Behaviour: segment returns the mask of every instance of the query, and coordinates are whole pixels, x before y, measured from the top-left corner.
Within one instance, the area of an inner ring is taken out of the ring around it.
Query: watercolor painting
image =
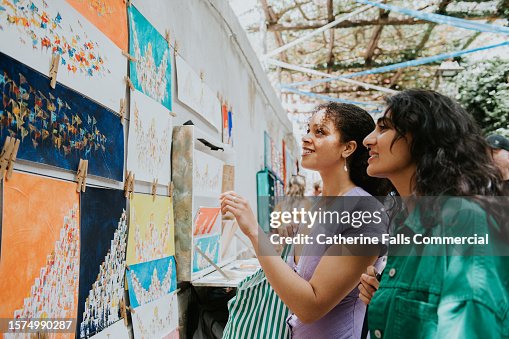
[[[196,215],[194,223],[194,230],[193,235],[195,236],[202,235],[219,232],[219,224],[220,220],[218,218],[220,211],[220,207],[200,207]]]
[[[194,195],[202,196],[219,197],[222,186],[222,174],[224,162],[215,157],[195,149],[194,154],[195,160],[193,170],[193,179]]]
[[[132,314],[134,338],[139,339],[168,338],[175,338],[173,333],[178,327],[178,302],[176,293],[172,293],[148,304],[139,307],[135,309],[136,313]]]
[[[0,52],[0,89],[3,98],[0,102],[0,141],[2,145],[7,135],[21,140],[17,158],[62,168],[67,170],[76,171],[78,167],[80,158],[89,160],[88,174],[123,181],[124,143],[123,127],[118,116],[111,111],[84,97],[78,93],[58,84],[54,90],[50,89],[48,78]]]
[[[130,78],[135,88],[163,105],[171,111],[172,109],[172,100],[171,83],[172,79],[171,66],[171,52],[167,41],[133,5],[128,8],[129,24],[129,35],[131,38],[129,42],[129,53],[137,59],[137,62],[130,62]]]
[[[112,110],[119,110],[119,100],[125,96],[125,84],[124,79],[127,63],[127,59],[122,55],[121,50],[100,31],[64,0],[3,0],[1,4],[0,17],[0,51],[43,74],[48,74],[52,55],[56,54],[60,55],[60,63],[57,78],[58,82],[81,93],[107,107]]]
[[[214,127],[217,131],[221,131],[221,104],[215,93],[204,83],[199,74],[197,74],[185,60],[178,56],[176,58],[177,82],[177,91],[178,99],[196,112]]]
[[[0,318],[75,318],[77,313],[79,273],[80,237],[79,195],[76,191],[76,184],[29,174],[14,172],[12,178],[3,183],[2,244],[2,250],[0,264],[0,301]],[[50,338],[75,338],[73,333],[49,335]]]
[[[195,247],[197,247],[210,259],[216,264],[218,263],[219,259],[219,252],[220,234],[205,237],[195,238],[193,240],[194,245],[193,250],[193,261],[192,272],[195,273],[207,268],[211,265],[203,256],[196,251]]]
[[[104,329],[102,331],[95,335],[89,338],[98,339],[102,339],[125,338],[129,338],[130,332],[128,328],[125,324],[123,320],[119,320],[119,321]]]
[[[176,263],[173,256],[155,260],[149,262],[131,265],[126,273],[128,284],[129,297],[130,305],[135,308],[144,305],[160,298],[176,290]]]
[[[120,320],[120,303],[124,298],[125,282],[124,278],[127,241],[127,226],[126,203],[124,192],[120,190],[89,187],[81,196],[81,237],[78,318],[78,324],[77,334],[79,338],[88,338]]]
[[[221,108],[222,120],[222,142],[233,146],[233,117],[232,108],[228,109],[227,105],[226,104],[222,104]]]
[[[127,168],[136,174],[136,179],[142,181],[151,182],[156,178],[160,184],[167,185],[171,180],[171,158],[172,126],[172,118],[167,109],[149,97],[136,90],[131,93],[131,113],[129,127],[128,156],[127,161]]]
[[[156,196],[154,200],[152,195],[134,193],[131,198],[130,205],[129,227],[127,255],[126,265],[137,264],[175,255],[175,248],[174,237],[175,233],[173,213],[173,203],[171,197],[163,196]]]
[[[127,15],[125,0],[66,0],[72,6],[94,25],[121,49],[127,51],[128,47],[128,38]]]

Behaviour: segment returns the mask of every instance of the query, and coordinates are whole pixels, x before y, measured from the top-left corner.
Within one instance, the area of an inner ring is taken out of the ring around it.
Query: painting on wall
[[[226,104],[222,104],[221,108],[222,120],[222,142],[233,146],[233,116],[232,109],[228,108]]]
[[[176,293],[172,293],[152,302],[135,309],[135,313],[132,315],[134,338],[139,339],[162,338],[179,338],[175,336],[178,325],[178,302]]]
[[[126,274],[127,276],[129,296],[130,305],[135,308],[144,305],[160,298],[176,290],[176,265],[174,256],[168,257],[134,265],[129,266],[129,269]]]
[[[171,180],[171,153],[172,131],[172,119],[167,109],[149,97],[136,90],[131,93],[131,110],[128,149],[127,167],[136,174],[136,179],[142,181],[151,182],[156,178],[160,184],[168,184]]]
[[[138,60],[135,62],[130,61],[130,78],[135,88],[163,105],[171,111],[172,107],[172,102],[171,83],[172,79],[171,72],[171,54],[168,42],[132,4],[128,9],[129,23],[129,53]]]
[[[89,338],[98,339],[102,339],[125,338],[129,338],[130,334],[130,332],[128,328],[125,324],[123,320],[121,320],[104,329],[102,331],[95,335]]]
[[[105,189],[89,187],[81,196],[81,237],[78,318],[78,338],[88,338],[120,320],[120,303],[124,298],[124,279],[127,239],[127,228],[126,201],[123,190]]]
[[[111,40],[121,49],[127,51],[128,47],[127,10],[126,9],[125,0],[67,0],[71,5]]]
[[[12,177],[3,184],[2,242],[0,266],[0,318],[75,318],[77,313],[79,273],[80,239],[79,195],[76,191],[76,184],[38,176],[14,172]],[[74,338],[74,332],[59,336],[65,338]]]
[[[53,53],[60,55],[60,62],[57,81],[62,84],[77,91],[107,107],[113,110],[119,110],[119,100],[125,96],[125,86],[124,79],[127,62],[120,49],[100,31],[64,0],[4,0],[1,5],[0,14],[0,42],[0,51],[44,74],[48,74]]]
[[[193,235],[195,236],[208,234],[215,233],[219,232],[219,222],[218,218],[220,210],[220,207],[200,207],[196,215],[194,223],[194,230]]]
[[[152,195],[134,193],[131,198],[130,207],[128,242],[126,265],[131,265],[175,255],[175,248],[174,237],[175,231],[174,227],[173,208],[172,198],[164,196],[156,196],[154,200]]]
[[[3,98],[0,102],[0,141],[2,145],[7,135],[21,140],[17,158],[58,167],[73,171],[77,170],[80,158],[89,160],[88,174],[123,181],[124,143],[123,128],[118,117],[111,111],[84,97],[80,94],[59,84],[54,89],[50,89],[48,78],[4,54],[0,52],[0,88]]]
[[[206,237],[194,238],[193,257],[193,273],[198,272],[212,265],[196,250],[196,246],[210,259],[216,264],[218,263],[219,259],[219,250],[220,236],[218,233],[217,235],[207,236]]]
[[[205,153],[197,150],[194,151],[195,161],[193,171],[193,177],[194,195],[216,197],[218,198],[221,193],[222,181],[223,161]]]

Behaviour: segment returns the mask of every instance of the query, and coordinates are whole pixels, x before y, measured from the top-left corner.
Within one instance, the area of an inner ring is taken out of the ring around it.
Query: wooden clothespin
[[[50,68],[49,72],[49,76],[51,80],[50,83],[50,87],[55,90],[57,79],[57,77],[60,60],[60,54],[53,54],[52,56]]]
[[[204,71],[200,71],[200,78],[203,83],[205,75]]]
[[[171,39],[170,31],[171,30],[167,29],[165,31],[165,40],[167,41],[169,49],[171,47],[170,40],[171,42],[170,37]]]
[[[5,173],[9,166],[9,161],[13,152],[15,145],[15,139],[11,137],[7,137],[4,143],[4,145],[1,153],[0,154],[0,179],[1,181],[4,177]]]
[[[88,160],[86,160],[80,159],[79,165],[77,173],[77,192],[85,192],[86,188],[86,180],[88,172]]]
[[[125,327],[126,326],[128,326],[127,313],[126,307],[124,299],[121,299],[119,303],[120,309],[120,315],[124,320]]]
[[[179,49],[179,45],[177,40],[175,40],[174,46],[174,50],[175,54],[177,54]]]
[[[127,310],[132,314],[136,313],[135,309],[131,306],[129,306],[128,305]]]
[[[17,157],[17,153],[19,149],[20,144],[20,140],[18,139],[14,139],[14,147],[10,155],[10,158],[8,159],[7,170],[7,174],[6,178],[7,180],[11,178],[15,162]]]
[[[120,108],[119,113],[121,124],[123,124],[123,123],[126,118],[126,102],[125,98],[121,98],[123,99],[120,99]]]
[[[169,111],[169,113],[172,117],[176,117],[177,116],[176,113],[175,113],[171,111]]]
[[[134,189],[134,183],[135,177],[132,171],[128,171],[125,181],[124,186],[125,196],[126,198],[130,198],[131,193],[133,193]]]
[[[124,0],[124,2],[128,8],[131,4],[131,0]]]
[[[126,51],[122,50],[122,55],[126,57],[129,61],[136,62],[138,62],[138,59],[133,56]]]
[[[174,186],[173,182],[171,180],[168,186],[168,196],[171,197],[173,196]]]
[[[153,199],[153,201],[155,201],[157,189],[158,179],[154,179],[154,181],[152,183],[151,192]]]
[[[133,84],[131,80],[128,76],[126,76],[124,77],[125,81],[129,87],[131,91],[134,91],[135,89]]]

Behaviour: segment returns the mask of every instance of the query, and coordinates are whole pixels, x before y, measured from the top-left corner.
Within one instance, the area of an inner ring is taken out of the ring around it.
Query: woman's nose
[[[369,148],[373,145],[374,145],[376,141],[375,130],[373,131],[365,137],[363,141],[363,145],[367,148]]]

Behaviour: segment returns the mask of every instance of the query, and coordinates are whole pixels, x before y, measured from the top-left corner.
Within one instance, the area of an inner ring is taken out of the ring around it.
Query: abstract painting
[[[135,88],[152,98],[163,105],[171,111],[172,107],[171,78],[171,55],[168,42],[132,4],[128,9],[129,23],[129,53],[138,60],[135,62],[130,61],[130,78]]]
[[[215,128],[219,131],[221,131],[221,104],[219,100],[212,90],[207,86],[196,72],[178,55],[176,59],[178,99],[192,109],[201,116]]]
[[[54,166],[73,171],[77,170],[80,158],[90,160],[88,170],[89,174],[122,181],[123,177],[124,145],[123,128],[118,117],[111,111],[84,97],[76,92],[58,84],[54,90],[50,89],[48,78],[0,52],[0,89],[3,98],[0,102],[0,144],[2,144],[7,136],[19,138],[21,142],[17,158]]]
[[[195,218],[193,235],[195,236],[219,232],[219,224],[218,219],[220,208],[218,207],[200,207]]]
[[[76,191],[76,184],[38,176],[14,172],[12,178],[3,184],[2,247],[0,266],[0,318],[75,318],[77,313],[79,272],[80,236],[79,195]],[[58,337],[74,338],[74,333],[68,333]]]
[[[173,207],[172,198],[164,196],[156,196],[154,200],[152,195],[134,193],[130,202],[129,230],[128,237],[127,259],[126,262],[129,266],[135,264],[149,261],[175,255]]]
[[[105,189],[89,187],[81,196],[81,237],[78,318],[78,338],[88,338],[121,319],[120,303],[124,298],[124,280],[127,239],[127,228],[126,201],[123,190]]]
[[[119,100],[125,96],[125,86],[124,79],[127,62],[120,49],[101,32],[64,0],[2,0],[0,14],[0,51],[44,74],[48,74],[52,55],[57,54],[61,56],[57,81],[83,94],[88,97],[113,110],[119,110]]]
[[[227,105],[223,104],[221,107],[222,117],[222,142],[233,146],[233,132],[232,109],[228,109]]]
[[[97,334],[91,337],[91,338],[96,339],[103,339],[124,338],[128,338],[130,337],[130,333],[128,328],[125,324],[123,320],[121,320],[106,328]]]
[[[135,308],[144,305],[160,298],[176,290],[176,265],[174,256],[164,258],[155,260],[149,262],[132,265],[128,267],[127,275],[129,296],[130,305]]]
[[[194,153],[195,158],[193,174],[193,179],[194,195],[203,196],[216,197],[218,198],[221,192],[222,182],[223,161],[216,158],[201,151],[195,150]]]
[[[219,259],[219,251],[220,235],[219,234],[211,236],[196,238],[194,238],[193,257],[193,273],[198,272],[212,265],[206,260],[207,259],[197,252],[195,248],[197,247],[210,259],[216,264],[218,263]]]
[[[171,153],[172,131],[172,119],[167,109],[149,97],[136,90],[131,93],[131,115],[130,117],[127,168],[137,174],[135,179],[143,181],[151,182],[156,178],[160,184],[168,184],[171,180]]]
[[[135,313],[132,315],[134,338],[139,339],[170,338],[175,338],[173,333],[178,327],[178,302],[176,293],[172,293],[150,303],[139,307],[135,309]]]
[[[67,0],[70,4],[109,38],[121,49],[127,51],[128,47],[128,39],[127,16],[125,0]]]

